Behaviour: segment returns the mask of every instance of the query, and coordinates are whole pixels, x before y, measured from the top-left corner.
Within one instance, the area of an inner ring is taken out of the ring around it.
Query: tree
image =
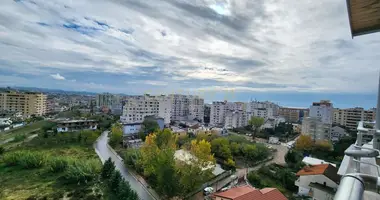
[[[168,197],[172,197],[178,194],[178,189],[179,185],[175,165],[174,155],[176,148],[176,135],[172,133],[167,129],[153,133],[147,136],[144,144],[141,149],[141,159],[142,167],[144,170],[144,175],[148,177],[153,183],[156,187],[156,191]]]
[[[120,172],[118,170],[114,170],[112,174],[109,181],[109,186],[111,190],[115,193],[119,190],[119,187],[122,180],[123,182],[123,179]]]
[[[109,179],[112,175],[115,170],[115,166],[113,161],[112,161],[110,157],[109,159],[106,160],[103,166],[101,173],[101,177],[104,179]]]
[[[122,129],[121,124],[117,124],[119,123],[112,125],[111,132],[113,133],[111,133],[109,142],[110,146],[114,147],[118,144],[122,143],[123,141],[123,133]]]
[[[216,138],[218,139],[214,139],[211,143],[211,149],[212,153],[214,153],[216,157],[220,158],[224,160],[226,160],[233,157],[232,156],[232,155],[230,147],[229,142],[227,139],[223,138]]]
[[[315,144],[315,148],[316,150],[325,151],[332,151],[333,149],[333,145],[327,140],[323,140],[321,141],[317,141]]]
[[[301,150],[308,151],[312,150],[313,146],[313,141],[311,137],[312,136],[306,135],[300,135],[300,136],[297,140],[295,144],[295,148],[298,150]]]
[[[130,200],[130,194],[134,191],[132,191],[128,182],[126,182],[123,178],[119,184],[119,185],[117,193],[117,199],[122,200]]]
[[[191,147],[190,152],[195,156],[197,160],[196,163],[197,165],[203,167],[201,168],[205,168],[211,165],[213,165],[215,164],[215,160],[212,154],[211,153],[211,144],[205,140],[197,141],[198,140],[193,140],[191,143]]]
[[[261,127],[264,123],[264,118],[252,116],[248,123],[249,123],[249,125],[253,128],[254,132],[254,134],[252,134],[253,139],[255,138],[256,134],[258,134],[259,131]]]
[[[156,120],[150,117],[146,117],[148,118],[145,118],[142,124],[142,128],[139,134],[140,138],[145,141],[145,137],[148,135],[157,131],[160,129],[159,125]]]

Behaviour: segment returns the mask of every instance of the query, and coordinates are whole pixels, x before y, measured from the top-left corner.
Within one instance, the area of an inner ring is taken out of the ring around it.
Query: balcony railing
[[[345,157],[339,170],[340,172],[342,167],[345,172],[344,172],[337,192],[335,196],[334,200],[353,200],[372,199],[376,195],[375,199],[379,199],[380,195],[378,193],[380,186],[380,168],[376,161],[379,157],[380,153],[380,132],[379,128],[364,128],[376,126],[374,122],[364,122],[362,121],[358,123],[357,131],[357,139],[355,143],[345,151]],[[373,136],[373,140],[369,143],[365,143],[362,138],[366,136]],[[362,198],[368,194],[365,191],[371,192],[371,197]],[[347,159],[346,163],[343,162]]]

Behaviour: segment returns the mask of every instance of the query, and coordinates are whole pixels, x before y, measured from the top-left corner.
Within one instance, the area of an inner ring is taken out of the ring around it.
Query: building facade
[[[191,120],[196,119],[203,122],[204,118],[204,99],[197,96],[191,95],[171,94],[169,96],[172,102],[171,113],[171,120],[179,121],[182,120]]]
[[[152,116],[159,117],[163,118],[165,124],[170,124],[171,114],[171,105],[172,107],[171,99],[164,95],[156,96],[146,95],[139,96],[133,96],[125,100],[125,103],[123,109],[123,114],[121,117],[124,123],[139,123],[143,122],[144,118],[148,116]]]
[[[356,108],[338,109],[334,109],[333,114],[333,123],[345,126],[351,130],[355,130],[357,127],[359,121],[375,121],[376,115],[376,109],[364,110],[364,108],[358,107],[354,107]]]
[[[119,95],[112,94],[108,93],[104,93],[102,94],[98,94],[96,97],[96,106],[99,107],[108,107],[108,108],[120,106],[121,108],[121,99]]]
[[[304,135],[309,135],[314,141],[321,140],[330,140],[331,130],[331,124],[328,124],[324,123],[319,119],[321,118],[312,117],[308,117],[304,119],[302,123],[302,132],[300,132]]]
[[[36,93],[28,92],[24,93],[14,92],[3,92],[5,93],[0,93],[0,110],[3,110],[13,112],[20,113],[24,116],[36,115],[39,116],[46,114],[47,110],[47,95],[45,95],[41,93]]]
[[[331,124],[332,124],[333,120],[333,104],[328,100],[322,100],[319,102],[312,102],[314,103],[310,106],[310,110],[309,115],[311,117],[319,118],[320,119],[322,123]]]
[[[226,113],[225,119],[225,123],[224,127],[227,128],[231,129],[232,128],[242,127],[247,125],[247,116],[245,112],[241,111],[229,111],[227,112]]]
[[[299,108],[285,107],[281,107],[280,106],[278,115],[284,117],[287,122],[297,122],[301,121],[301,117],[304,118],[308,117],[309,115],[309,109],[305,108]]]
[[[227,109],[227,102],[212,102],[211,106],[210,107],[210,125],[217,126],[215,125],[220,125],[224,126],[226,113]]]
[[[57,124],[57,132],[70,132],[84,130],[96,130],[98,125],[98,122],[94,120],[68,120],[64,121],[58,121]]]

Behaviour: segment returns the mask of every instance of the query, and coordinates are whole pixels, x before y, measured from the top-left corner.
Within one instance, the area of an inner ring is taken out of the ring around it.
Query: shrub
[[[0,155],[1,155],[5,152],[5,148],[4,147],[0,147]]]
[[[18,151],[14,152],[6,153],[2,159],[4,163],[8,166],[15,166],[19,164],[19,160],[22,155],[22,153],[23,152]]]
[[[58,158],[54,158],[50,159],[49,164],[49,171],[56,173],[58,172],[62,172],[68,168],[69,164],[73,162],[71,159],[63,157],[56,157]]]
[[[93,159],[92,160],[84,161],[76,161],[69,165],[68,166],[66,172],[65,177],[68,182],[75,183],[83,183],[94,180],[97,176],[100,171],[100,166],[97,160]]]
[[[23,167],[24,168],[29,169],[42,167],[45,163],[46,159],[46,156],[41,153],[37,152],[23,152],[21,157],[19,159],[19,165]]]
[[[20,135],[16,135],[12,141],[13,142],[17,142],[24,141],[26,139],[26,135],[22,135],[18,134]]]

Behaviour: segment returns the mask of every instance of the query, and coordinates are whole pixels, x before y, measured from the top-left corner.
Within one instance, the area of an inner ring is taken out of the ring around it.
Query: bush
[[[68,166],[66,172],[65,177],[68,182],[75,183],[83,183],[94,180],[96,178],[100,171],[100,166],[97,160],[93,159],[92,160],[84,161],[76,161],[69,165]]]
[[[74,162],[68,158],[62,157],[56,157],[58,158],[54,158],[50,159],[49,164],[49,171],[56,173],[58,172],[62,172],[66,170],[70,164]]]
[[[23,153],[19,160],[19,164],[24,168],[29,169],[42,167],[45,164],[46,160],[46,156],[41,153],[35,152],[27,152]]]
[[[5,148],[4,147],[0,147],[0,155],[1,155],[5,152]]]
[[[16,135],[12,141],[13,142],[17,142],[24,141],[26,139],[26,135],[22,135],[18,134],[19,135]]]
[[[24,168],[29,169],[42,167],[45,164],[46,158],[42,153],[35,152],[21,151],[15,151],[17,152],[8,153],[4,155],[3,160],[4,163],[9,166],[14,166],[18,165],[23,167]]]
[[[19,164],[19,160],[22,155],[22,152],[18,151],[15,152],[7,153],[6,153],[2,159],[4,163],[8,166],[15,166]]]

